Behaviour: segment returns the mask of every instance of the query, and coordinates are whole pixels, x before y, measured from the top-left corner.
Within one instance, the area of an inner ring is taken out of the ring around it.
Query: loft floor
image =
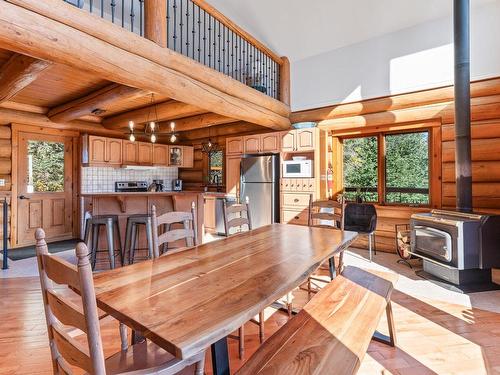
[[[396,263],[397,257],[393,254],[379,253],[371,265],[366,259],[367,253],[362,250],[353,250],[346,255],[346,263],[368,268],[388,268],[401,275],[393,294],[394,312],[398,337],[398,347],[394,349],[373,341],[358,373],[367,375],[380,374],[475,374],[500,374],[500,291],[468,294],[463,295],[451,292],[415,276],[414,272],[405,266]],[[0,295],[3,320],[0,324],[0,367],[8,374],[51,374],[50,353],[48,347],[39,282],[36,277],[0,278]],[[118,324],[110,318],[103,322],[103,337],[108,355],[119,349]],[[266,312],[266,336],[270,335],[287,321],[287,314],[268,308]],[[258,330],[253,324],[246,324],[246,358],[258,348]],[[237,355],[237,341],[229,340],[232,370],[238,369],[241,364]],[[294,303],[299,305],[305,302],[307,296],[305,292],[300,291],[295,293]],[[383,333],[386,326],[382,319],[379,326]],[[209,360],[206,367],[207,374],[212,374]]]

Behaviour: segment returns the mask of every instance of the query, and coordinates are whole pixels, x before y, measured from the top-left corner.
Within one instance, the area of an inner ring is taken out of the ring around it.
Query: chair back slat
[[[73,302],[65,298],[58,293],[53,290],[47,290],[48,305],[50,306],[51,311],[60,322],[66,325],[75,327],[81,330],[86,333],[87,332],[86,323],[85,317],[80,307]]]
[[[152,214],[153,256],[156,258],[160,256],[160,246],[183,239],[186,241],[186,247],[197,246],[197,234],[196,211],[196,204],[192,201],[191,212],[168,212],[158,216],[156,214],[156,207],[153,205],[151,209]],[[159,227],[167,227],[166,231],[160,235],[158,234]],[[184,228],[170,228],[171,225],[176,225],[181,224]]]
[[[36,240],[36,251],[43,299],[54,373],[72,373],[70,365],[76,366],[92,374],[105,375],[105,361],[100,331],[98,313],[91,267],[88,256],[88,250],[84,243],[79,243],[76,248],[76,253],[78,261],[77,267],[54,255],[50,255],[45,240],[45,232],[38,228],[35,234]],[[54,291],[54,283],[65,285],[79,292],[82,303],[82,309],[74,304],[71,300]],[[88,346],[87,348],[69,336],[64,325],[80,329],[86,334]]]
[[[45,254],[41,256],[43,257],[44,270],[48,278],[58,284],[63,284],[78,289],[80,285],[78,271],[76,266],[72,264],[61,258],[55,257],[49,254]]]
[[[66,333],[64,327],[57,323],[52,326],[55,344],[59,353],[65,361],[71,365],[76,366],[90,373],[93,373],[93,368],[91,359],[88,350],[81,344]]]
[[[226,236],[240,232],[244,231],[245,227],[248,231],[252,230],[251,213],[250,215],[249,199],[247,196],[245,199],[245,203],[239,204],[235,204],[228,206],[226,202],[224,202],[223,207],[223,212],[225,228],[225,232]],[[233,233],[231,232],[234,228],[235,230]]]
[[[343,230],[344,229],[345,207],[345,201],[343,197],[342,197],[340,202],[333,200],[327,200],[313,201],[313,196],[311,193],[309,203],[308,226],[318,226],[316,225],[326,226],[323,224],[319,224],[319,221],[328,221],[332,222],[331,227]],[[324,212],[323,209],[327,209],[331,212]]]

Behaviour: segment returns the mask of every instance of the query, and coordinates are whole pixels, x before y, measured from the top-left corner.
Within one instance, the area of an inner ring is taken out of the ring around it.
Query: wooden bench
[[[390,298],[397,275],[364,270],[354,267],[346,267],[344,271],[312,298],[301,311],[265,342],[236,374],[241,375],[272,374],[294,375],[299,374],[356,374],[384,311],[386,310],[389,328],[388,344],[395,346],[396,342],[393,317]]]

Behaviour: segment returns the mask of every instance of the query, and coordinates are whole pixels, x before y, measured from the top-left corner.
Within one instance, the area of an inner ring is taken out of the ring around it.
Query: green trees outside
[[[37,141],[28,141],[28,157],[31,157],[31,174],[28,170],[28,176],[34,192],[55,192],[64,191],[64,143]]]
[[[394,134],[384,136],[386,152],[385,181],[385,187],[386,193],[385,202],[390,203],[417,204],[429,204],[429,135],[427,131],[414,133]],[[364,137],[344,140],[344,177],[345,195],[348,200],[354,200],[359,197],[368,202],[375,202],[379,200],[377,189],[378,183],[378,146],[377,137]]]

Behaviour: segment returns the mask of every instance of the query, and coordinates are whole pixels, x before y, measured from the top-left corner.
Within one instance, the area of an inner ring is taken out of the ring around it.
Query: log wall
[[[433,130],[434,141],[431,146],[432,153],[431,168],[431,191],[432,207],[454,208],[456,192],[455,181],[454,107],[452,86],[429,90],[326,107],[292,114],[292,122],[301,121],[318,121],[319,126],[329,130],[332,137],[340,139],[348,136],[377,134],[381,132],[428,128]],[[500,78],[471,82],[472,102],[471,115],[472,121],[473,198],[474,210],[478,211],[500,213]],[[395,252],[395,224],[408,223],[412,213],[430,209],[399,206],[377,206],[379,218],[376,234],[377,250]],[[366,246],[367,242],[364,238],[359,241],[358,245]],[[333,154],[334,161],[341,156]],[[343,188],[337,185],[335,190],[339,191]],[[333,168],[339,170],[334,166],[339,164],[334,162]]]
[[[8,228],[9,232],[9,247],[10,245],[10,207],[12,183],[12,143],[11,126],[0,126],[0,179],[5,179],[5,185],[0,187],[0,201],[3,201],[6,197],[9,205],[9,224]],[[3,223],[3,217],[0,204],[0,249],[3,249],[3,233],[2,229]]]

